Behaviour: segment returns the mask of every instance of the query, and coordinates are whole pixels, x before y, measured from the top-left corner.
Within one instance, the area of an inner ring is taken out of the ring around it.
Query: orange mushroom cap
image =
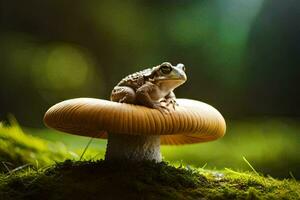
[[[105,100],[89,98],[78,98],[64,101],[52,106],[46,113],[44,117],[44,121],[47,126],[61,131],[77,135],[107,139],[107,133],[114,133],[132,135],[161,135],[161,144],[172,145],[189,144],[209,141],[217,139],[221,137],[225,134],[226,126],[225,121],[221,114],[213,107],[200,101],[185,99],[177,99],[178,105],[175,110],[167,114],[162,113],[157,110],[142,106],[130,104],[120,103]]]

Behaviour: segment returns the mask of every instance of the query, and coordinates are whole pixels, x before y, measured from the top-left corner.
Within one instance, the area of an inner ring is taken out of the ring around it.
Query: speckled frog
[[[182,64],[177,64],[176,66],[172,66],[170,62],[166,62],[154,67],[146,69],[142,71],[131,74],[122,79],[112,91],[111,96],[111,101],[125,103],[142,105],[148,107],[156,109],[164,113],[171,111],[169,105],[172,105],[172,108],[175,109],[176,102],[176,98],[173,90],[182,84],[188,79],[185,73],[185,66]]]

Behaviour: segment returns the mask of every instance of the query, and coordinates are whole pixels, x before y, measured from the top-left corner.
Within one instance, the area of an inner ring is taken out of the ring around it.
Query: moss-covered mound
[[[74,200],[79,199],[300,199],[300,184],[294,180],[285,180],[281,181],[271,178],[267,178],[251,173],[241,173],[229,170],[219,172],[187,167],[175,167],[163,162],[158,164],[150,162],[136,163],[121,162],[117,163],[101,161],[87,161],[75,162],[68,160],[63,163],[59,163],[47,169],[36,171],[31,169],[27,169],[9,174],[2,174],[0,177],[0,199],[14,200],[23,199],[47,199],[51,200],[66,199],[70,199]]]

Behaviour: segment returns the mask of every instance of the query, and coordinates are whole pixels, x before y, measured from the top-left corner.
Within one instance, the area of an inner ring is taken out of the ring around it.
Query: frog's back
[[[129,75],[122,79],[117,85],[118,86],[127,86],[133,88],[135,91],[140,87],[145,84],[145,83],[148,79],[148,76],[151,74],[152,70],[153,69],[149,68],[144,70],[143,70]]]

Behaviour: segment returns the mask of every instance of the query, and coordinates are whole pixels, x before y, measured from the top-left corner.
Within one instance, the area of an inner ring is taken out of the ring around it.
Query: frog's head
[[[185,72],[185,66],[182,64],[181,63],[176,65],[177,66],[172,66],[171,63],[167,62],[165,62],[153,68],[154,73],[154,77],[155,81],[174,81],[185,82],[187,79]]]
[[[185,71],[185,66],[182,64],[181,63],[176,65],[177,66],[172,66],[172,64],[168,62],[165,62],[153,68],[153,80],[157,83],[161,84],[165,83],[175,88],[184,83],[187,79],[187,77]]]

